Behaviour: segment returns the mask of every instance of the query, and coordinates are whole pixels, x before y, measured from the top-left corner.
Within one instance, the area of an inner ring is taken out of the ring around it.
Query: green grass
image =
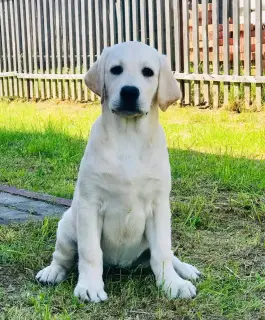
[[[57,221],[52,219],[46,220],[42,223],[7,226],[0,227],[0,319],[168,319],[265,319],[265,226],[265,161],[265,116],[264,112],[236,114],[222,110],[217,112],[192,108],[171,107],[166,113],[161,114],[161,120],[166,132],[171,162],[173,186],[171,195],[173,242],[175,253],[186,261],[194,264],[203,271],[204,277],[198,284],[198,295],[193,301],[168,301],[156,287],[151,273],[126,274],[117,270],[106,276],[105,284],[110,299],[105,303],[97,305],[80,303],[72,296],[76,279],[76,272],[71,273],[66,281],[55,287],[43,287],[34,281],[35,272],[49,262],[54,246]],[[42,103],[0,102],[0,183],[65,197],[72,197],[79,164],[84,150],[91,125],[100,113],[100,107],[96,104],[85,105],[50,102]]]

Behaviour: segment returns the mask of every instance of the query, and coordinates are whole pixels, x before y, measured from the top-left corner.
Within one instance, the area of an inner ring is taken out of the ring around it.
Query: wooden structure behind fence
[[[228,104],[232,86],[234,98],[239,97],[242,84],[244,87],[244,96],[247,106],[253,101],[259,108],[264,102],[264,58],[265,32],[262,27],[262,0],[256,0],[256,25],[250,25],[250,15],[249,0],[244,0],[246,9],[244,25],[239,25],[239,0],[233,0],[233,20],[229,17],[228,0],[213,0],[211,4],[204,0],[200,5],[198,0],[187,1],[182,0],[0,0],[0,97],[18,97],[30,99],[45,99],[56,98],[83,101],[94,100],[95,96],[85,88],[83,80],[84,73],[100,54],[103,48],[123,41],[136,40],[157,48],[159,52],[167,54],[176,78],[181,82],[184,104],[210,105],[216,108],[222,103]],[[223,23],[219,25],[219,1],[223,1]],[[251,84],[256,88],[251,91]]]

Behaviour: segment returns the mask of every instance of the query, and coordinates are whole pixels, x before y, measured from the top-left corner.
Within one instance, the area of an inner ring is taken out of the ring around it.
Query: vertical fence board
[[[239,47],[240,41],[239,22],[240,19],[239,14],[239,0],[233,0],[233,61],[234,75],[239,75],[240,73],[240,64]],[[235,100],[239,101],[239,89],[240,85],[235,83],[234,88],[234,92]]]
[[[55,26],[54,28],[55,23],[54,6],[54,0],[49,0],[50,19],[50,34],[51,52],[51,70],[52,74],[55,74],[56,72],[56,61],[55,42]],[[55,98],[56,98],[56,80],[52,80],[52,97]]]
[[[93,15],[93,11],[92,0],[89,0],[88,5],[88,12],[89,30],[89,56],[90,54],[89,63],[90,67],[91,67],[95,60],[94,61],[95,56],[94,41],[94,34],[93,29],[94,31]],[[93,101],[95,101],[95,94],[92,92],[91,91],[90,98]]]
[[[113,46],[115,44],[116,40],[116,32],[115,15],[115,0],[108,0],[110,1],[109,5],[109,9],[110,29],[110,45]]]
[[[148,7],[149,25],[149,44],[151,47],[155,47],[154,27],[154,0],[148,0]]]
[[[85,14],[86,13],[85,0],[82,0],[81,3],[81,11],[82,29],[82,48],[83,64],[83,68],[82,72],[84,73],[87,72],[87,32],[87,20]],[[84,100],[87,101],[88,101],[88,91],[85,85],[83,85],[84,87]]]
[[[41,6],[42,0],[37,0],[37,17],[38,35],[37,37],[38,43],[39,63],[39,69],[41,74],[45,73],[44,72],[44,59],[43,54],[44,56],[43,45],[43,38],[42,19],[42,4]],[[42,78],[40,82],[41,99],[45,99],[45,82]]]
[[[140,17],[141,23],[140,21],[141,37],[141,42],[146,43],[147,43],[147,5],[146,1],[148,0],[142,0],[140,4]],[[138,25],[139,22],[136,24]],[[138,1],[137,4],[138,6]],[[137,20],[139,21],[139,19]]]
[[[122,2],[121,0],[117,0],[116,3],[117,20],[118,32],[118,42],[123,42],[123,32],[124,28],[123,17],[123,13]]]
[[[132,24],[133,38],[131,38],[135,41],[138,41],[139,39],[139,18],[138,14],[139,10],[138,4],[138,0],[132,0]],[[145,1],[146,0],[142,0],[142,5],[144,8]],[[143,20],[145,16],[144,14],[143,18]]]
[[[208,0],[204,0],[202,4],[202,23],[203,43],[203,73],[208,74],[209,74],[209,44],[208,27],[208,23],[209,17],[208,10],[209,2]],[[210,104],[210,82],[206,81],[204,81],[204,103],[207,108]]]
[[[130,10],[130,1],[128,0],[124,0],[125,17],[125,41],[130,41],[131,39],[131,31]]]
[[[102,12],[103,18],[103,22],[102,20],[103,26],[103,47],[107,47],[109,43],[109,32],[108,23],[109,19],[108,14],[108,8],[107,6],[108,2],[106,1],[105,0],[102,4],[102,8],[103,14]]]
[[[228,11],[229,0],[223,0],[223,53],[224,61],[223,66],[225,75],[229,75],[229,9]],[[225,82],[224,85],[224,105],[228,105],[229,101],[229,83]]]
[[[14,14],[14,10],[13,1],[11,1],[9,2],[10,10],[10,16],[11,28],[12,42],[13,60],[13,71],[17,71],[17,55],[16,40],[15,27]],[[18,80],[15,76],[13,80],[14,88],[14,96],[17,97],[18,97]]]
[[[213,30],[213,71],[215,75],[219,74],[219,1],[221,0],[213,0],[212,5],[212,10]],[[219,107],[220,99],[220,83],[218,82],[214,82],[213,85],[213,108],[217,109]]]
[[[183,46],[184,66],[184,73],[189,75],[190,71],[190,56],[189,35],[189,15],[188,4],[185,0],[182,2],[183,6],[183,10],[182,8],[183,14]],[[188,106],[191,102],[191,88],[190,81],[184,81],[184,104]]]
[[[250,75],[251,67],[251,45],[250,24],[250,1],[248,0],[244,0],[244,73],[245,77]],[[248,83],[244,85],[245,104],[246,108],[249,108],[250,104],[251,96],[251,85]]]
[[[262,62],[262,39],[263,41],[262,34],[262,5],[261,0],[256,0],[255,5],[256,3],[256,29],[255,33],[256,41],[256,51],[255,55],[256,59],[256,76],[261,76],[263,67]],[[257,84],[256,87],[256,104],[257,110],[260,110],[262,103],[262,84]]]
[[[8,13],[8,2],[6,1],[4,1],[4,12],[5,28],[6,38],[7,58],[7,71],[13,71],[12,58],[11,60],[12,55],[11,40],[10,25],[10,21]],[[10,77],[8,79],[8,91],[10,96],[13,96],[13,79],[14,78]]]
[[[156,0],[157,18],[157,48],[160,53],[163,53],[163,35],[164,33],[162,29],[163,27],[163,18],[162,5],[161,0]]]
[[[68,0],[68,19],[69,35],[69,39],[70,57],[70,73],[73,74],[75,73],[75,67],[74,48],[73,29],[73,19],[72,21],[73,14],[72,16],[73,11],[72,4],[72,0]],[[71,99],[74,100],[76,99],[76,87],[75,82],[74,80],[70,80],[71,92]]]
[[[33,64],[34,68],[33,67],[34,73],[38,73],[38,65],[37,46],[37,35],[36,12],[36,2],[35,0],[31,0],[31,10],[32,22],[33,48],[33,54],[31,60],[33,60]],[[33,83],[34,87],[34,95],[36,99],[39,99],[39,83],[38,79],[35,79]]]
[[[48,16],[49,18],[48,11],[48,0],[43,0],[43,7],[44,27],[44,33],[45,53],[45,71],[48,75],[50,72],[50,57],[49,38],[48,27],[49,23]],[[46,80],[46,96],[49,100],[51,97],[51,82],[50,80]]]
[[[55,4],[55,8],[56,24],[55,23],[56,31],[56,48],[57,64],[56,73],[61,74],[62,74],[62,58],[61,39],[61,33],[60,29],[61,27],[60,18],[61,14],[61,9],[60,2],[62,1],[56,0]],[[57,83],[58,97],[61,101],[63,97],[62,92],[63,91],[62,84],[62,80],[58,80]]]
[[[180,1],[178,0],[174,0],[173,5],[174,25],[174,43],[175,71],[178,73],[182,72],[181,71],[181,54],[180,39],[181,35],[180,24],[180,13],[181,15],[180,8]]]
[[[25,14],[25,8],[24,4],[25,4],[24,0],[21,0],[20,3],[21,24],[21,30],[22,36],[21,38],[22,42],[22,46],[23,64],[23,73],[27,73],[28,71],[28,64],[27,49],[26,34],[25,17],[24,12]],[[29,99],[29,82],[26,78],[24,81],[23,79],[24,85],[24,94],[25,98]]]
[[[193,56],[194,62],[193,60],[194,66],[194,73],[199,73],[199,65],[200,61],[199,54],[199,38],[198,17],[198,0],[192,0],[192,25],[193,45]],[[200,104],[200,82],[195,80],[194,85],[194,102],[195,106],[201,105]]]
[[[76,46],[76,68],[75,73],[80,74],[81,72],[81,57],[80,38],[80,33],[79,16],[80,8],[78,4],[78,2],[76,2],[75,5],[75,28]],[[77,100],[80,101],[82,100],[82,82],[81,80],[77,80]]]
[[[22,72],[21,57],[22,56],[21,51],[20,45],[21,33],[20,19],[17,18],[21,15],[19,15],[19,5],[17,1],[14,2],[15,20],[16,40],[17,58],[17,70],[20,74]],[[23,98],[23,81],[22,79],[18,79],[18,85],[19,97]]]
[[[62,29],[63,33],[62,37],[63,45],[63,65],[64,73],[68,73],[68,50],[67,31],[68,27],[67,22],[67,0],[62,0]],[[70,81],[66,80],[64,82],[63,80],[64,98],[65,99],[69,100],[69,82]],[[86,21],[85,17],[83,21]]]
[[[32,50],[32,34],[31,11],[30,0],[26,0],[26,8],[25,6],[26,12],[26,32],[27,42],[28,66],[28,72],[32,74],[33,73],[33,69]],[[29,97],[32,98],[34,97],[34,82],[31,78],[29,81]]]
[[[2,46],[2,35],[4,31],[1,27],[1,22],[0,24],[0,73],[3,72],[2,62],[3,58],[1,57],[3,57]],[[4,95],[3,84],[3,79],[0,75],[0,97],[1,99]],[[0,8],[0,20],[1,18],[1,6]]]
[[[170,63],[171,69],[172,67],[172,46],[171,27],[171,10],[170,3],[171,5],[171,0],[165,0],[165,30],[166,38],[165,36],[166,46],[166,54]]]

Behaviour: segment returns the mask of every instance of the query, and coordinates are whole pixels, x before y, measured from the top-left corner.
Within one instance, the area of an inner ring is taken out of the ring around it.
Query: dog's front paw
[[[95,303],[107,300],[108,296],[104,290],[104,283],[100,281],[98,284],[96,281],[93,281],[84,283],[80,281],[79,281],[74,291],[74,295],[80,299],[80,300],[88,302],[95,302]]]
[[[36,279],[40,282],[44,284],[56,284],[60,282],[65,278],[66,274],[66,270],[62,267],[58,265],[51,265],[39,271],[36,276]]]
[[[168,298],[174,299],[175,298],[190,299],[196,296],[196,287],[189,281],[181,279],[177,274],[176,274],[169,277],[165,278],[162,284],[162,288]]]
[[[201,275],[201,273],[197,268],[192,265],[182,262],[178,259],[175,256],[173,260],[173,265],[174,269],[178,274],[178,275],[184,279],[186,279],[194,281],[198,280]]]

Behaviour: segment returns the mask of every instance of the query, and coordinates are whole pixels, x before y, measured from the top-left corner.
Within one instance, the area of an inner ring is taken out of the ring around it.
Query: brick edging
[[[54,204],[61,205],[68,207],[70,207],[73,200],[53,196],[46,194],[41,193],[33,192],[23,189],[18,189],[14,187],[6,185],[0,185],[0,192],[4,192],[9,193],[13,195],[16,195],[33,199],[41,201],[49,202]]]

